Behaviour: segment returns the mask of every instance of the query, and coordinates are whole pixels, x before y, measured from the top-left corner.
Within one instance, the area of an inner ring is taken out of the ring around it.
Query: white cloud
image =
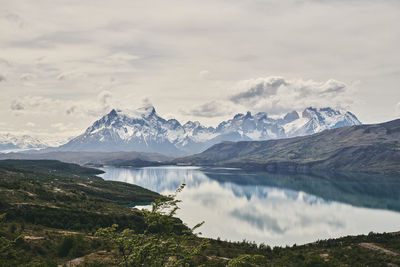
[[[199,78],[204,79],[208,79],[208,78],[210,75],[210,71],[206,70],[203,70],[199,72]]]
[[[294,110],[301,110],[309,106],[318,107],[348,108],[353,103],[355,88],[342,82],[331,79],[325,82],[319,82],[311,80],[295,79],[286,79],[282,77],[265,77],[263,78],[252,79],[239,82],[229,100],[236,104],[244,107],[253,111],[263,111],[272,114],[279,114]]]
[[[111,92],[107,90],[104,90],[99,93],[97,99],[98,97],[98,101],[100,104],[101,108],[106,109],[104,110],[110,109],[111,103],[110,103],[112,98],[112,94]]]
[[[27,122],[26,125],[26,126],[31,127],[35,127],[35,123],[31,122]]]
[[[31,73],[23,73],[25,74],[21,74],[20,79],[22,81],[30,81],[37,78],[36,75],[35,75]]]
[[[342,109],[348,109],[354,101],[354,95],[357,91],[354,85],[350,86],[342,82],[331,79],[324,82],[319,82],[311,80],[295,79],[287,79],[283,77],[275,76],[271,76],[240,81],[230,90],[231,94],[220,100],[207,102],[189,109],[182,109],[181,114],[188,116],[211,118],[231,115],[236,113],[248,111],[259,112],[259,111],[266,112],[270,115],[278,115],[295,110],[299,111],[311,106],[314,107],[330,107]]]
[[[96,118],[103,115],[113,107],[112,97],[112,93],[106,90],[104,90],[99,93],[95,99],[90,101],[84,100],[78,101],[70,100],[66,100],[35,96],[26,96],[12,100],[10,107],[11,111],[16,112],[16,116],[21,114],[30,115],[34,114],[48,116],[54,114],[72,115],[75,117],[85,117],[90,116]]]
[[[152,101],[150,96],[144,96],[141,100],[141,106],[144,107],[153,106]]]
[[[17,100],[13,100],[10,106],[11,110],[16,111],[24,110],[25,108],[23,103]]]
[[[358,1],[269,0],[261,1],[245,0],[239,1],[205,0],[195,4],[191,1],[172,0],[168,1],[154,0],[143,2],[123,0],[117,5],[109,1],[98,0],[95,5],[86,1],[58,1],[44,0],[39,3],[32,1],[9,1],[0,13],[0,45],[2,53],[0,60],[0,115],[8,127],[24,128],[29,120],[45,131],[55,131],[50,125],[62,119],[75,122],[78,128],[84,128],[110,107],[136,108],[143,104],[140,99],[149,95],[157,110],[187,119],[197,114],[205,125],[213,122],[211,115],[242,112],[248,109],[265,110],[271,113],[301,108],[307,105],[349,106],[364,122],[376,122],[390,119],[397,115],[393,107],[397,99],[400,69],[400,54],[397,49],[400,39],[400,23],[400,5],[398,1],[365,1],[361,6]],[[282,76],[289,85],[275,86],[262,78],[262,83],[246,78],[253,77],[263,77],[266,73],[272,77]],[[360,102],[352,103],[351,97],[355,79],[362,83],[355,99]],[[112,91],[112,96],[97,97],[102,90]],[[8,116],[11,108],[18,117]],[[240,87],[235,81],[244,80]],[[327,82],[331,77],[337,81]],[[303,77],[299,81],[292,77]],[[28,99],[34,96],[42,99]]]
[[[234,107],[229,102],[219,101],[211,101],[195,107],[189,110],[181,110],[181,113],[187,116],[203,117],[207,118],[211,118],[225,116],[230,114],[234,111]]]
[[[87,74],[85,73],[73,71],[69,71],[71,72],[66,72],[60,73],[57,77],[57,79],[61,81],[69,79],[83,79],[87,77]]]
[[[284,78],[280,77],[268,77],[264,78],[260,78],[242,81],[239,83],[238,87],[240,88],[238,93],[235,94],[229,99],[235,103],[253,102],[261,98],[268,98],[273,96],[277,94],[277,90],[282,86],[288,85]]]
[[[74,113],[77,109],[78,108],[77,105],[74,105],[72,106],[68,108],[67,107],[66,114],[69,115],[70,115]]]
[[[67,127],[64,123],[59,122],[59,123],[50,124],[52,125],[50,126],[60,131],[64,131],[68,129],[68,125]]]
[[[19,111],[32,112],[45,112],[57,110],[63,103],[63,101],[51,98],[47,98],[38,96],[26,96],[21,98],[15,99],[11,102],[11,107],[10,105],[11,110]]]
[[[101,90],[98,94],[95,101],[68,101],[65,110],[65,115],[70,115],[76,117],[83,117],[88,116],[96,118],[102,116],[107,113],[113,108],[118,107],[118,104],[113,101],[113,95],[110,91],[106,90]]]

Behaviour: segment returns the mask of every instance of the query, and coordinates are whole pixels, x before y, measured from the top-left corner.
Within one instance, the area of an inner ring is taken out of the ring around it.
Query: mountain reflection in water
[[[183,182],[187,185],[179,197],[182,201],[178,216],[191,227],[204,219],[206,223],[200,229],[204,236],[239,241],[244,239],[272,245],[284,245],[301,244],[327,238],[336,237],[352,234],[366,234],[371,231],[378,232],[398,231],[400,223],[400,177],[391,177],[379,175],[351,174],[337,174],[297,175],[262,173],[251,173],[233,169],[166,166],[161,167],[127,168],[104,167],[102,177],[107,180],[121,181],[138,185],[163,194],[173,193]]]

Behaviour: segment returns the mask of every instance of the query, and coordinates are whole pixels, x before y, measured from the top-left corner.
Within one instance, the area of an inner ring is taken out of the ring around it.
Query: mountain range
[[[6,134],[0,134],[0,151],[6,152],[9,151],[16,151],[23,150],[36,149],[40,149],[44,148],[48,146],[45,142],[42,141],[37,138],[32,137],[28,135],[16,135],[8,133],[4,133]]]
[[[383,173],[400,174],[400,119],[379,124],[349,126],[325,131],[311,135],[277,140],[259,141],[224,142],[215,145],[201,153],[174,160],[175,164],[221,166],[255,170],[278,171],[308,172],[317,171],[341,171]]]
[[[85,132],[63,145],[52,149],[60,151],[101,151],[106,152],[125,151],[158,152],[173,155],[198,153],[218,143],[225,141],[254,141],[276,139],[313,134],[328,129],[361,124],[355,115],[347,111],[341,111],[330,108],[307,108],[300,113],[293,111],[280,118],[271,118],[264,111],[253,115],[251,112],[237,114],[231,119],[222,122],[216,127],[206,127],[196,121],[189,121],[183,124],[175,119],[167,120],[158,115],[153,105],[133,110],[126,110],[114,109],[87,128]]]
[[[49,136],[43,137],[45,136],[36,137],[25,134],[20,134],[4,133],[0,132],[0,153],[20,152],[32,150],[36,150],[38,151],[50,147],[57,147],[67,142],[68,138],[57,136]]]

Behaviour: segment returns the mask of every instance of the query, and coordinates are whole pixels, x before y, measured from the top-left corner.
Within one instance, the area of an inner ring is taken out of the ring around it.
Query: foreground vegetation
[[[94,175],[102,172],[95,169],[80,167],[79,165],[63,163],[56,161],[31,161],[8,160],[0,162],[0,211],[7,214],[6,219],[26,223],[70,230],[93,231],[98,228],[108,226],[116,222],[125,227],[143,227],[144,223],[141,212],[122,207],[121,204],[129,204],[137,202],[150,202],[159,197],[158,194],[137,186],[113,181],[106,181]]]
[[[105,181],[95,176],[98,170],[83,168],[77,165],[61,163],[56,161],[0,161],[0,266],[161,266],[346,266],[400,266],[400,233],[390,233],[353,236],[321,241],[306,245],[287,247],[271,247],[250,242],[230,242],[199,237],[194,234],[201,223],[191,229],[174,217],[179,202],[174,195],[156,200],[159,195],[139,187],[122,183]],[[153,210],[146,212],[128,208],[120,204],[153,201]]]

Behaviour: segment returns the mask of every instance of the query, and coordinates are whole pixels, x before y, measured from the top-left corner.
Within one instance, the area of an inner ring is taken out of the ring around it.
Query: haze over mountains
[[[102,151],[106,152],[117,151],[130,151],[157,152],[169,154],[189,154],[198,153],[215,144],[225,141],[245,141],[277,139],[313,134],[328,129],[361,124],[355,115],[350,112],[340,111],[329,108],[307,108],[300,114],[295,111],[288,113],[282,118],[275,119],[262,112],[253,115],[249,111],[245,114],[239,113],[229,120],[221,122],[217,127],[205,127],[198,122],[188,121],[184,125],[175,119],[167,120],[159,116],[153,106],[148,106],[132,111],[114,109],[93,124],[81,135],[53,150],[70,151]]]

